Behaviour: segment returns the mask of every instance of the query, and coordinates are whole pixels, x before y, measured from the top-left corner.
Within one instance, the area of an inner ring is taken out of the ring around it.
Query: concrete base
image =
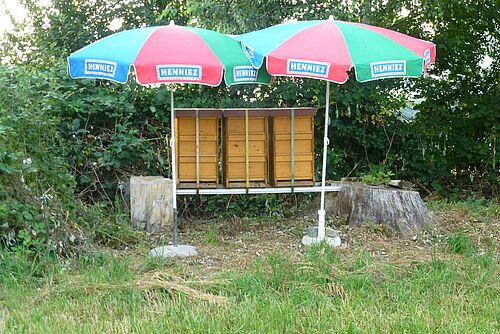
[[[323,241],[332,247],[339,247],[341,244],[341,239],[338,231],[334,230],[330,228],[325,228],[325,238],[322,240],[318,238],[318,227],[308,227],[306,233],[302,239],[302,244],[307,246],[319,243]]]
[[[197,249],[195,246],[187,245],[178,245],[176,246],[170,245],[166,246],[162,246],[154,248],[150,252],[150,256],[157,257],[155,256],[166,257],[185,257],[198,256],[199,254]]]

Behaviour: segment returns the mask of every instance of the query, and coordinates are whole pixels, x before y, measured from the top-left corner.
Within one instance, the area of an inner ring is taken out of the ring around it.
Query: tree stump
[[[333,193],[329,193],[326,199],[325,207],[329,216],[334,216],[347,217],[349,226],[359,226],[367,223],[384,224],[388,226],[393,230],[407,237],[412,236],[419,232],[426,224],[433,224],[435,221],[431,213],[429,212],[417,191],[378,187],[355,183],[341,183],[342,188],[337,194]]]
[[[130,197],[131,223],[134,227],[155,233],[160,232],[168,224],[173,222],[173,213],[172,180],[157,176],[147,176],[145,177],[131,177],[130,182]]]

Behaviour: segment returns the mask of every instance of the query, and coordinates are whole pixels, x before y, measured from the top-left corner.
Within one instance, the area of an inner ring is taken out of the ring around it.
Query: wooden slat
[[[196,189],[197,185],[196,182],[182,182],[178,184],[178,188],[181,189]],[[200,182],[199,184],[199,188],[204,189],[215,189],[218,187],[216,183],[210,182]]]
[[[226,186],[228,188],[246,188],[246,182],[232,181],[230,182],[228,182]],[[255,181],[250,181],[249,184],[250,188],[264,188],[268,186],[268,184],[264,182]]]
[[[199,177],[200,187],[207,187],[208,184],[213,184],[209,187],[217,187],[218,183],[219,165],[218,167],[219,119],[213,116],[215,113],[207,109],[205,113],[200,112],[199,125]],[[177,152],[176,150],[178,170],[177,170],[179,186],[184,188],[192,186],[196,188],[196,124],[196,109],[182,114],[182,117],[175,120],[176,128]],[[203,117],[204,113],[212,116],[210,117]]]
[[[243,183],[244,188],[247,173],[246,166],[245,118],[246,117],[239,117],[224,117],[224,182],[227,187],[233,187],[235,183]],[[268,152],[267,117],[253,116],[249,116],[249,131],[248,135],[249,141],[248,145],[249,167],[249,186],[253,187],[259,184],[267,184],[268,180]]]
[[[276,187],[281,187],[290,186],[292,177],[291,150],[291,116],[281,113],[274,113],[272,120],[272,137],[271,139],[272,183]],[[314,116],[305,116],[295,113],[294,134],[294,186],[314,184]]]

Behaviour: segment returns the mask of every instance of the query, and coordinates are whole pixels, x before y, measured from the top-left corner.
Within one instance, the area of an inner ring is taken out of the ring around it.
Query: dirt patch
[[[285,255],[293,260],[299,260],[303,247],[300,241],[302,230],[305,226],[305,221],[297,219],[237,219],[230,221],[216,221],[207,223],[193,222],[186,222],[179,236],[183,242],[196,245],[200,252],[201,256],[197,258],[185,259],[189,263],[203,265],[211,269],[228,270],[244,270],[253,265],[257,259],[273,253],[277,253]]]
[[[300,262],[305,249],[301,242],[303,230],[308,226],[316,226],[315,216],[310,214],[292,219],[276,218],[230,219],[207,221],[181,221],[179,237],[182,243],[196,245],[200,251],[201,257],[182,259],[183,263],[208,275],[225,271],[244,270],[254,266],[257,259],[272,254],[281,254],[295,262]],[[467,235],[478,247],[478,253],[492,248],[499,254],[498,239],[500,235],[500,220],[495,217],[480,219],[471,217],[466,210],[454,208],[443,210],[432,210],[437,222],[435,226],[428,226],[418,234],[408,238],[401,237],[383,225],[368,225],[357,228],[350,228],[341,220],[329,220],[328,225],[340,231],[344,246],[338,250],[344,257],[359,256],[359,252],[368,252],[374,261],[401,265],[430,260],[438,253],[440,257],[447,256],[451,257],[456,256],[446,251],[446,237],[459,231]],[[166,237],[170,238],[168,231]]]

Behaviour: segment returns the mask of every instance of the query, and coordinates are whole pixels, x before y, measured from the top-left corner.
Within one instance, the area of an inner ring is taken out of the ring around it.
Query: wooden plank
[[[178,188],[181,189],[196,189],[197,185],[196,182],[182,182],[178,184]],[[217,189],[217,184],[212,182],[200,182],[199,187],[203,189]]]
[[[243,182],[234,181],[230,181],[226,186],[228,188],[246,188],[246,184],[243,180]],[[252,188],[265,188],[269,185],[267,183],[263,182],[254,181],[250,181],[250,185],[248,185]]]
[[[234,182],[240,183],[246,181],[246,152],[245,129],[245,117],[224,117],[224,141],[223,154],[224,184],[228,187],[232,187]],[[255,116],[249,116],[249,141],[248,146],[249,168],[249,186],[254,187],[257,183],[267,184],[268,180],[268,141],[267,126],[268,122],[267,117]]]
[[[277,116],[272,116],[271,155],[271,176],[272,184],[276,187],[280,187],[291,186],[292,171],[291,132],[291,117],[280,112]],[[314,117],[295,114],[294,119],[294,176],[295,184],[299,185],[302,183],[306,185],[314,184]]]
[[[296,187],[302,187],[313,186],[314,184],[314,182],[310,180],[304,181],[299,180],[295,180],[294,185]],[[287,180],[289,181],[276,181],[276,187],[290,187],[291,185],[291,181]]]
[[[200,187],[206,187],[211,183],[214,187],[218,186],[219,165],[218,163],[219,129],[219,118],[212,116],[217,113],[207,109],[208,117],[199,117],[199,165],[200,169],[199,174]],[[196,189],[196,121],[195,116],[197,111],[182,113],[182,117],[175,120],[176,128],[177,152],[176,150],[178,170],[177,168],[178,180],[178,184],[189,184],[194,183]]]

